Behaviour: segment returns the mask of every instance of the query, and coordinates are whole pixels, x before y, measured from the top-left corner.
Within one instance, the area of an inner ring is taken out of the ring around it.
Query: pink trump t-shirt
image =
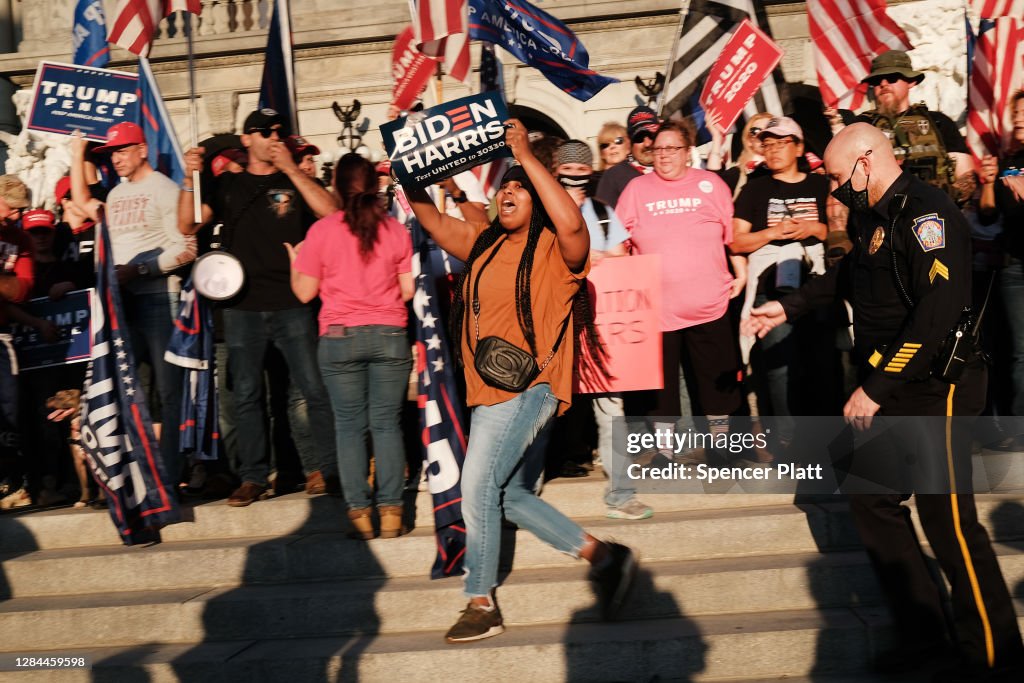
[[[726,311],[733,278],[729,270],[725,245],[732,242],[733,199],[725,183],[713,173],[691,167],[681,179],[668,181],[653,173],[633,179],[627,184],[616,205],[616,213],[630,234],[635,253],[662,255],[662,331],[673,331],[719,319]]]
[[[294,264],[296,271],[320,279],[319,295],[323,305],[319,315],[319,332],[325,334],[329,325],[339,324],[348,326],[381,325],[405,327],[407,323],[407,309],[401,297],[398,275],[411,272],[412,247],[410,235],[403,225],[387,216],[378,227],[378,238],[368,259],[364,261],[359,251],[359,242],[345,221],[343,211],[339,211],[314,223],[309,230]]]

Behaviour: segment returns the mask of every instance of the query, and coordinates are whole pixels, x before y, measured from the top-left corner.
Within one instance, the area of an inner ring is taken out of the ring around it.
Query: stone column
[[[0,79],[0,131],[16,134],[20,129],[20,123],[17,118],[11,97],[17,88],[7,79]],[[15,0],[0,0],[0,53],[11,53],[16,51],[15,34],[15,19],[12,4]],[[0,169],[4,168],[7,158],[7,146],[0,141]]]

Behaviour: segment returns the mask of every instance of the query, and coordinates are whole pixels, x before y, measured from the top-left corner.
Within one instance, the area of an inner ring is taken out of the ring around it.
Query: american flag
[[[1007,106],[1010,98],[1014,92],[1024,86],[1024,20],[1007,17],[1002,17],[994,20],[984,19],[980,22],[978,34],[973,47],[973,56],[968,83],[967,143],[976,160],[987,154],[998,155],[1001,149],[1007,149],[1013,129],[1012,116]]]
[[[733,30],[747,17],[764,32],[771,35],[760,2],[757,9],[751,0],[724,0],[717,2],[706,0],[692,0],[683,21],[681,33],[674,48],[669,73],[662,97],[661,115],[666,118],[671,116],[692,117],[699,131],[698,143],[703,144],[711,139],[704,126],[704,113],[699,104],[700,92],[711,68],[731,36]],[[766,81],[744,111],[746,118],[762,111],[779,115],[784,112],[780,85],[783,81],[780,70],[776,69],[772,77]],[[742,122],[737,122],[737,128],[742,127]]]
[[[487,42],[481,42],[480,71],[480,92],[497,92],[505,101],[505,92],[502,63],[496,54],[494,44]],[[508,167],[508,159],[499,159],[470,169],[476,177],[486,197],[490,199],[496,194],[500,181]]]
[[[441,578],[461,573],[466,544],[465,527],[462,517],[460,476],[466,450],[466,434],[462,399],[457,390],[454,365],[448,347],[435,280],[437,276],[431,269],[429,241],[417,220],[411,219],[411,227],[414,246],[413,267],[416,289],[412,303],[416,318],[417,373],[419,380],[418,404],[428,483],[434,505],[435,529],[438,553],[431,572],[432,578]]]
[[[470,64],[468,25],[468,0],[414,0],[411,4],[412,14],[412,23],[417,47],[423,54],[442,60],[448,74],[458,80],[466,82],[469,74]]]
[[[861,107],[866,95],[866,87],[859,83],[869,73],[871,60],[889,50],[908,50],[913,49],[905,33],[886,13],[887,6],[885,0],[810,0],[807,4],[810,35],[814,46],[817,75],[823,101],[827,106],[854,109]]]
[[[159,539],[158,530],[181,519],[174,491],[175,480],[168,475],[155,438],[142,387],[137,378],[134,358],[121,314],[122,306],[111,253],[109,232],[104,219],[96,225],[96,292],[92,300],[90,323],[92,349],[87,371],[81,407],[81,439],[93,477],[105,493],[110,515],[125,545],[151,542]]]
[[[259,108],[269,108],[277,111],[287,119],[293,133],[298,134],[299,128],[293,54],[293,47],[289,0],[276,0],[269,30],[264,67],[258,103]]]
[[[148,57],[153,37],[162,18],[179,11],[200,15],[202,9],[200,0],[119,0],[114,15],[114,20],[109,36],[109,41],[139,56]]]
[[[980,18],[995,18],[1005,16],[1024,18],[1024,0],[971,0],[971,5]]]

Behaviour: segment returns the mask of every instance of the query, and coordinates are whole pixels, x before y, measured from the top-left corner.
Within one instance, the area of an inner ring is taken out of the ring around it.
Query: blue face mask
[[[860,212],[867,212],[870,208],[867,188],[870,180],[870,174],[867,175],[864,189],[860,190],[854,190],[852,186],[852,175],[856,170],[859,158],[855,163],[848,180],[834,190],[831,194],[837,201],[848,207],[851,211]],[[868,150],[864,156],[870,155],[871,150]]]

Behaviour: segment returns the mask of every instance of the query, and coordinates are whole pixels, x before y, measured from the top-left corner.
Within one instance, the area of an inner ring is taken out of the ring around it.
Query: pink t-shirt
[[[732,276],[729,270],[725,245],[731,243],[733,207],[731,194],[724,182],[713,173],[692,167],[682,178],[668,182],[654,173],[630,180],[621,194],[615,209],[623,224],[629,232],[636,254],[662,254],[662,331],[672,331],[716,320],[724,314],[728,305]]]
[[[309,230],[295,262],[295,269],[302,273],[319,279],[322,307],[319,316],[320,335],[325,334],[329,325],[340,324],[348,326],[383,325],[405,327],[407,323],[407,309],[401,297],[398,274],[411,272],[412,246],[409,232],[393,218],[387,216],[378,228],[378,239],[368,260],[364,261],[359,251],[359,242],[344,220],[344,211],[339,211],[314,223]]]

